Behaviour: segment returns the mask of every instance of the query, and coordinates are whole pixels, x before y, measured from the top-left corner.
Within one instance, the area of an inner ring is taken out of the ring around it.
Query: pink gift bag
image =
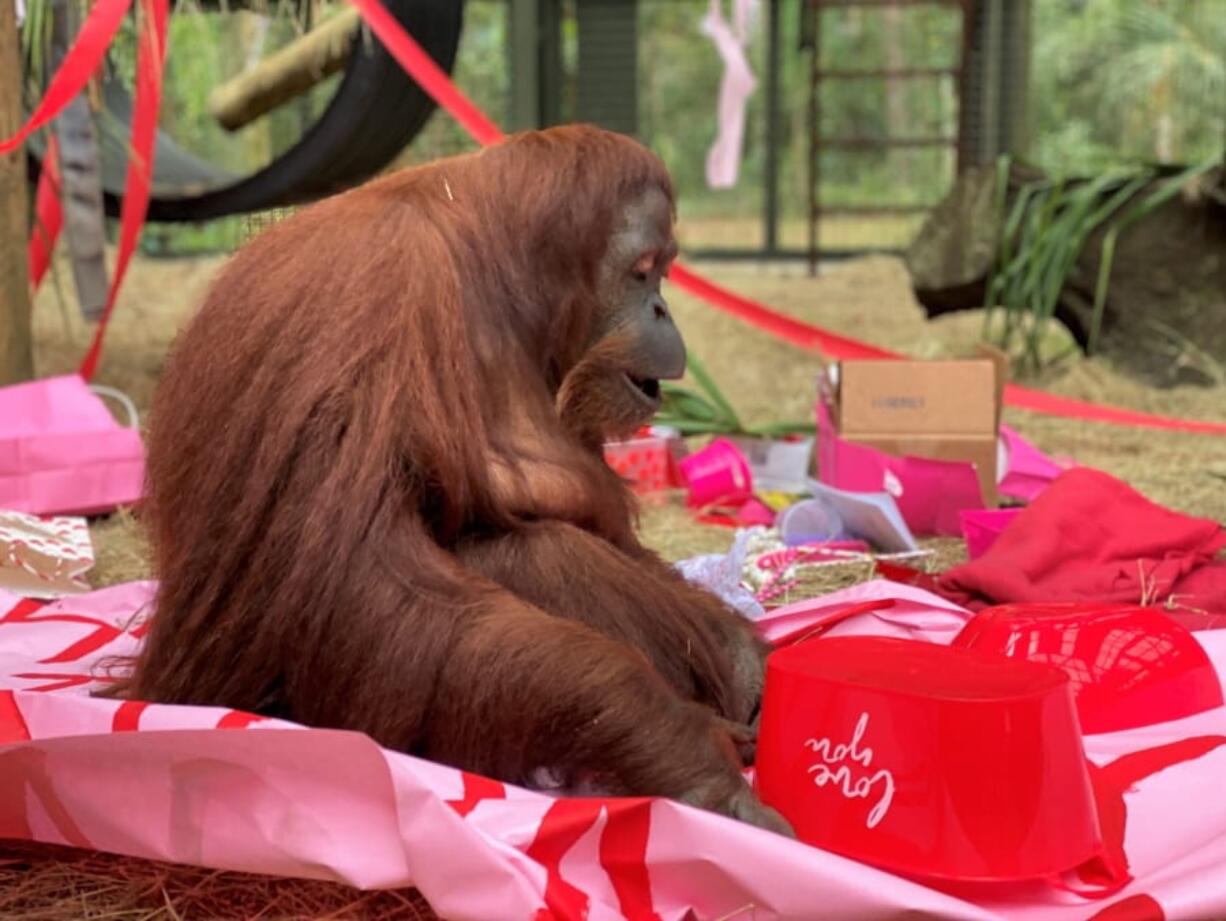
[[[119,424],[98,395],[78,375],[66,375],[0,388],[0,508],[32,514],[97,514],[137,500],[143,495],[144,451],[133,410],[129,428]]]
[[[893,496],[903,518],[914,533],[921,535],[959,536],[961,532],[960,512],[967,509],[981,509],[985,505],[977,472],[971,463],[935,460],[921,457],[890,455],[871,447],[844,440],[835,432],[827,407],[818,401],[819,428],[817,449],[819,478],[822,482],[839,489],[855,492],[886,492]]]

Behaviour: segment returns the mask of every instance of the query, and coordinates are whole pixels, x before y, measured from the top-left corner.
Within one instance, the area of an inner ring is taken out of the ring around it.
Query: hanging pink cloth
[[[736,184],[742,152],[746,109],[749,98],[755,91],[757,82],[750,68],[745,52],[750,28],[759,0],[734,0],[734,24],[730,25],[723,17],[722,0],[710,0],[709,10],[699,29],[711,38],[724,64],[718,99],[717,118],[717,137],[707,154],[706,175],[708,185],[713,188],[731,188]]]

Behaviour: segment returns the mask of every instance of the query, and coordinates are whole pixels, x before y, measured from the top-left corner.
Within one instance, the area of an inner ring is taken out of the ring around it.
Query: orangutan
[[[636,538],[633,495],[601,457],[604,441],[631,433],[653,417],[661,401],[660,381],[683,375],[686,349],[660,289],[676,251],[672,184],[660,160],[631,139],[588,126],[520,133],[487,149],[391,174],[299,211],[241,248],[223,269],[169,356],[152,411],[148,453],[150,525],[160,589],[148,637],[120,694],[155,702],[225,706],[317,726],[360,730],[387,747],[514,783],[532,785],[545,771],[566,787],[669,797],[786,833],[786,822],[756,799],[740,772],[752,749],[766,650],[750,624],[714,596],[689,584]]]

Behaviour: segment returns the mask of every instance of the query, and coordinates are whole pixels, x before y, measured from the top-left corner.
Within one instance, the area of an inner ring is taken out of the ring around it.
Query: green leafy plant
[[[1005,213],[1011,160],[1006,156],[997,160],[996,189],[998,212],[1003,215],[998,242],[998,255],[986,283],[984,337],[1007,350],[1020,343],[1023,363],[1036,370],[1044,362],[1041,346],[1070,272],[1091,235],[1111,220],[1160,174],[1152,168],[1130,174],[1108,175],[1081,182],[1041,180],[1023,185]],[[1115,249],[1120,233],[1174,197],[1188,183],[1217,164],[1216,160],[1192,166],[1175,174],[1126,211],[1108,230],[1104,237],[1086,352],[1093,354],[1098,345]]]
[[[661,387],[663,398],[661,407],[654,421],[658,424],[676,429],[684,436],[708,434],[740,434],[761,437],[781,437],[794,434],[811,434],[817,429],[814,423],[784,422],[755,426],[744,424],[703,365],[696,357],[691,354],[687,357],[687,369],[700,391],[695,391],[677,384],[662,382]]]

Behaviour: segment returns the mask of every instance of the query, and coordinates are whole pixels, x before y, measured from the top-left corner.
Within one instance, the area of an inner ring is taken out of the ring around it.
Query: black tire
[[[179,147],[171,138],[159,132],[148,220],[155,222],[192,222],[301,204],[347,189],[371,177],[395,158],[422,128],[436,106],[372,34],[369,43],[359,40],[337,90],[321,116],[295,144],[263,168],[246,177],[236,177],[219,170]],[[384,0],[385,6],[444,71],[452,72],[462,27],[463,0]],[[103,97],[114,129],[102,137],[104,199],[107,215],[119,215],[126,167],[126,142],[132,104],[127,92],[116,80],[107,80]],[[43,150],[32,142],[29,155],[31,177],[37,178]]]

